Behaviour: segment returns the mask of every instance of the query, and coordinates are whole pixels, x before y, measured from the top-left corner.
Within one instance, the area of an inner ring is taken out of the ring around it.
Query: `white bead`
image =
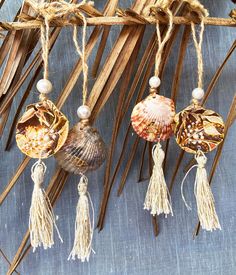
[[[45,79],[42,79],[38,81],[36,86],[39,92],[43,94],[47,94],[51,92],[53,87],[52,88],[52,84],[49,80]]]
[[[192,92],[192,97],[197,100],[201,100],[204,96],[204,90],[200,88],[195,88]]]
[[[152,88],[156,88],[160,86],[161,82],[160,78],[156,76],[154,76],[150,78],[149,83],[150,87]]]
[[[77,113],[79,117],[79,118],[84,119],[88,119],[90,117],[91,113],[91,112],[90,108],[86,105],[82,105],[77,109]]]

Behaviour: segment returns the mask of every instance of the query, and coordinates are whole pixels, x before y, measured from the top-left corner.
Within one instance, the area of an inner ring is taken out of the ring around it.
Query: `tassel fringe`
[[[87,190],[88,180],[86,176],[82,174],[80,181],[78,185],[79,198],[76,210],[75,234],[74,240],[74,244],[71,252],[67,260],[75,260],[76,257],[83,262],[85,261],[89,261],[89,258],[92,250],[92,242],[94,226],[94,210],[91,198]],[[90,200],[93,217],[92,224],[90,220],[89,205]]]
[[[195,167],[197,167],[197,169],[194,187],[194,191],[196,199],[198,215],[200,223],[203,229],[210,231],[216,230],[221,228],[217,214],[215,208],[214,202],[214,197],[211,190],[207,176],[207,173],[205,167],[207,159],[203,152],[199,151],[195,156],[197,163],[196,165],[192,166],[186,174],[182,182],[181,187],[182,197],[184,201],[186,206],[189,210],[191,209],[188,204],[187,204],[183,194],[183,184],[187,176],[191,170]]]
[[[151,214],[154,215],[158,215],[164,213],[165,215],[169,214],[173,215],[171,204],[170,195],[165,180],[162,166],[165,155],[160,143],[154,145],[152,150],[152,154],[154,162],[154,165],[152,175],[149,184],[145,199],[144,205],[144,209],[149,210],[150,210]]]
[[[32,199],[31,203],[29,221],[29,225],[31,244],[33,248],[33,252],[34,251],[43,244],[44,249],[51,248],[54,243],[53,232],[53,226],[55,226],[57,232],[60,240],[63,242],[58,229],[56,225],[55,219],[50,202],[44,190],[41,186],[43,183],[46,170],[46,166],[40,159],[31,167],[31,176],[34,183],[34,187],[32,195]]]

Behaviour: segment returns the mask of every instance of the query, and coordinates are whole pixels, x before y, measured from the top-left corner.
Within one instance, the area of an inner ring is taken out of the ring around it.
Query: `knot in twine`
[[[144,16],[155,15],[156,15],[157,11],[157,10],[161,10],[162,12],[167,13],[167,12],[171,5],[174,1],[175,0],[158,0],[156,4],[152,4],[148,5],[144,8],[143,12],[142,12]]]
[[[48,60],[50,45],[49,38],[50,32],[49,34],[50,27],[49,25],[51,20],[67,16],[68,17],[73,14],[82,18],[85,25],[85,18],[83,14],[80,10],[80,7],[85,4],[93,6],[93,1],[88,2],[85,0],[77,4],[72,3],[61,0],[56,1],[48,3],[43,1],[37,2],[34,0],[25,0],[34,11],[40,16],[44,18],[44,24],[41,25],[41,35],[42,53],[42,57],[44,64],[44,76],[43,74],[44,79],[48,79]]]
[[[182,0],[182,2],[184,2],[188,4],[188,9],[189,7],[190,12],[193,12],[197,14],[199,18],[205,17],[209,16],[209,12],[208,11],[198,0]]]
[[[49,2],[40,1],[42,2],[37,2],[34,0],[26,0],[25,2],[29,4],[34,11],[45,19],[50,20],[48,21],[64,16],[69,16],[72,14],[76,14],[74,15],[81,14],[79,10],[81,6],[86,4],[89,5],[93,6],[94,2],[92,1],[88,1],[84,0],[77,4],[69,2],[63,1],[65,0],[60,0],[48,3]]]
[[[32,166],[31,171],[31,177],[33,181],[38,188],[40,188],[44,180],[45,172],[46,174],[46,169],[47,169],[45,164],[40,159]]]

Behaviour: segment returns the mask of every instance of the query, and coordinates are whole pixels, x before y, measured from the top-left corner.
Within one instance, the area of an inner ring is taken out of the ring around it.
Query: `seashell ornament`
[[[173,122],[175,113],[175,108],[174,103],[171,99],[161,96],[156,93],[156,89],[160,85],[158,82],[154,82],[151,77],[150,81],[150,85],[153,85],[150,89],[150,94],[143,100],[136,105],[133,110],[131,116],[131,120],[133,128],[138,135],[142,138],[148,141],[153,142],[158,142],[162,140],[164,141],[168,139],[173,133],[172,127]],[[155,85],[159,85],[157,86],[153,86]]]
[[[205,153],[209,152],[213,150],[223,141],[224,137],[224,123],[222,117],[218,114],[212,110],[206,109],[199,105],[194,104],[189,106],[175,116],[175,132],[176,140],[178,144],[181,148],[187,152],[192,153],[197,153],[199,150]]]
[[[192,104],[180,112],[175,115],[175,127],[174,131],[177,143],[181,148],[187,152],[195,154],[195,159],[197,164],[192,166],[186,174],[181,185],[181,194],[187,208],[191,209],[184,198],[183,189],[183,184],[190,171],[197,166],[197,170],[195,184],[195,194],[197,203],[198,215],[202,228],[209,231],[221,229],[219,221],[215,208],[213,195],[209,184],[205,167],[207,160],[205,154],[215,149],[224,139],[224,132],[225,126],[222,117],[214,111],[204,108],[199,104],[204,95],[204,91],[200,88],[195,88],[192,93],[193,101],[192,99]]]
[[[67,171],[75,174],[79,174],[94,170],[98,168],[102,165],[105,160],[106,156],[106,151],[105,144],[97,130],[91,126],[89,124],[87,120],[80,120],[70,131],[67,140],[59,151],[55,156],[59,164],[63,169]]]
[[[90,254],[92,250],[92,242],[94,223],[90,221],[89,202],[93,211],[93,204],[87,190],[88,180],[84,173],[97,169],[102,165],[106,157],[106,146],[98,131],[89,124],[89,119],[91,112],[88,106],[83,105],[78,108],[77,114],[81,120],[70,130],[67,140],[60,150],[55,155],[55,157],[61,167],[65,170],[72,173],[81,175],[80,181],[78,185],[79,200],[77,208],[74,245],[68,259],[75,259],[76,257],[82,261],[89,260]]]
[[[51,247],[54,243],[53,236],[54,226],[58,234],[59,239],[62,241],[59,231],[56,225],[55,218],[48,198],[42,186],[47,168],[45,164],[42,160],[51,156],[59,150],[66,140],[69,130],[69,123],[67,119],[46,96],[52,89],[52,83],[47,79],[41,79],[37,84],[37,88],[40,93],[39,97],[41,101],[30,105],[27,107],[25,112],[18,122],[16,132],[16,141],[19,148],[24,154],[32,158],[38,158],[38,161],[35,162],[31,169],[31,177],[34,183],[30,212],[29,222],[30,238],[33,251],[38,247],[42,246],[46,249]]]
[[[153,170],[146,195],[144,205],[144,209],[150,210],[152,215],[158,215],[164,213],[165,215],[169,214],[173,214],[168,190],[164,176],[162,165],[165,157],[165,154],[161,146],[160,141],[165,141],[173,134],[173,130],[172,130],[175,112],[174,102],[170,99],[157,94],[157,89],[161,82],[157,76],[153,76],[149,81],[150,87],[150,95],[136,105],[133,110],[131,116],[131,120],[133,128],[138,135],[144,139],[151,142],[159,142],[153,146],[152,153],[154,164]]]
[[[47,158],[51,156],[57,152],[62,146],[66,140],[69,130],[69,123],[67,119],[57,108],[51,101],[45,98],[43,101],[33,104],[29,105],[23,115],[18,122],[17,126],[16,135],[16,141],[19,148],[23,153],[32,158],[38,158],[42,159]]]

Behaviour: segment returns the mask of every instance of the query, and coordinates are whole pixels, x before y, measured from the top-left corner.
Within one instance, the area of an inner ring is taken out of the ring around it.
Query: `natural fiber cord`
[[[158,215],[164,213],[165,215],[170,214],[174,215],[173,214],[170,200],[170,196],[165,180],[162,166],[165,155],[160,143],[154,145],[152,150],[152,154],[154,162],[154,165],[152,175],[149,184],[145,199],[144,205],[144,209],[150,210],[151,215]]]
[[[33,251],[35,251],[37,247],[43,246],[44,249],[51,248],[54,243],[53,236],[53,227],[54,225],[60,239],[62,243],[63,242],[58,229],[56,225],[55,219],[50,202],[44,190],[41,186],[44,180],[44,176],[46,171],[46,166],[40,159],[31,167],[31,176],[34,183],[34,188],[32,196],[31,206],[30,208],[29,225],[31,244],[33,248]]]

